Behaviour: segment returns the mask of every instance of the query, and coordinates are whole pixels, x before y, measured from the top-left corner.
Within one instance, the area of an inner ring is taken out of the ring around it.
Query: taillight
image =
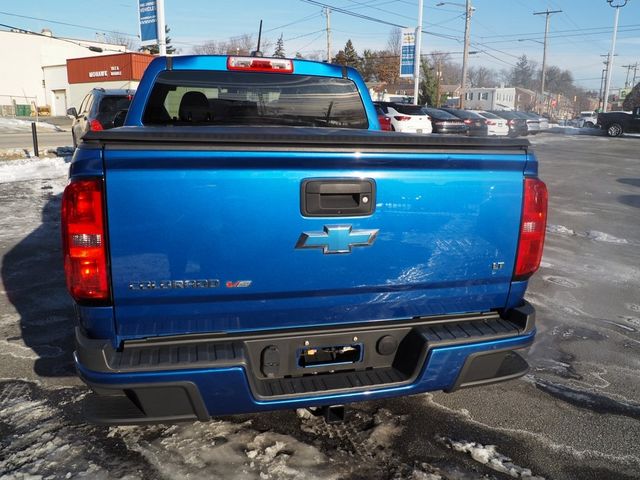
[[[468,125],[472,123],[472,120],[468,119],[464,119],[464,124],[467,124]]]
[[[516,125],[514,124],[516,123],[514,119],[511,119],[507,121],[507,124],[510,126]]]
[[[104,130],[103,126],[102,125],[98,120],[94,119],[89,122],[89,127],[91,131],[99,131]]]
[[[548,194],[546,184],[537,178],[524,178],[524,196],[522,217],[514,276],[514,280],[522,280],[527,278],[538,270],[542,256],[546,229]]]
[[[496,122],[495,122],[491,120],[485,120],[486,125],[488,125],[493,126],[491,125],[496,125]]]
[[[275,58],[249,57],[238,57],[230,56],[227,60],[227,70],[239,70],[265,72],[286,73],[293,73],[293,64],[292,60]]]
[[[411,120],[411,117],[409,116],[401,116],[397,115],[399,116],[394,116],[395,119],[399,121],[406,121]]]
[[[65,189],[62,200],[62,232],[64,263],[68,290],[73,298],[78,301],[92,301],[107,302],[110,298],[105,241],[105,233],[103,213],[103,184],[101,179],[74,180]]]
[[[378,118],[381,129],[381,130],[386,131],[390,131],[392,130],[391,123],[390,119],[387,117],[379,114]]]

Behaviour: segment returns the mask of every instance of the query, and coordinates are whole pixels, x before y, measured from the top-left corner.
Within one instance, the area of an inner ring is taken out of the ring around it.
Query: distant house
[[[539,94],[531,90],[519,87],[515,87],[515,110],[522,111],[531,111],[535,110],[538,106],[539,102]]]
[[[465,94],[465,99],[464,106],[469,109],[486,110],[515,110],[516,89],[512,87],[494,87],[492,88],[468,88]]]

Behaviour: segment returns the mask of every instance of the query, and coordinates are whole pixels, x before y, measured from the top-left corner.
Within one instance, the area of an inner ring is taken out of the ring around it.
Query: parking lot
[[[526,297],[537,307],[538,338],[529,353],[530,373],[520,380],[448,394],[438,393],[354,405],[345,425],[329,425],[301,410],[213,419],[210,423],[107,428],[83,424],[80,409],[86,390],[73,373],[73,306],[65,291],[60,252],[58,219],[60,196],[66,182],[65,159],[25,160],[0,165],[0,473],[10,478],[83,476],[90,478],[275,478],[431,479],[490,478],[615,479],[640,478],[640,384],[638,377],[640,362],[640,139],[542,134],[530,139],[540,160],[540,174],[549,187],[550,207],[546,246],[541,270],[532,280]]]

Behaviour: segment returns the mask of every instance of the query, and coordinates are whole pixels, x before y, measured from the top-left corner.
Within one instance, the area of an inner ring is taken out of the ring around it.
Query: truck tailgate
[[[249,331],[344,324],[442,314],[484,311],[504,306],[509,293],[518,239],[526,152],[523,148],[402,148],[335,145],[330,149],[294,143],[286,147],[263,145],[225,146],[147,142],[133,149],[125,143],[104,146],[109,247],[117,332],[122,339],[175,334]],[[337,181],[345,179],[367,180],[374,186],[372,214],[356,216],[304,216],[301,207],[305,180]]]

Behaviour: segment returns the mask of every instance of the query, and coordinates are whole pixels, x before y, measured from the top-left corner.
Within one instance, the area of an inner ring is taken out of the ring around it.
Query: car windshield
[[[494,114],[489,112],[484,111],[482,112],[477,112],[479,116],[490,119],[504,119]]]
[[[465,110],[455,109],[450,109],[446,111],[458,117],[459,118],[467,118],[480,119],[484,118],[482,116],[475,112]]]
[[[250,72],[218,71],[166,71],[159,74],[148,101],[143,117],[143,123],[149,125],[277,125],[331,127],[366,129],[368,125],[365,109],[355,84],[349,79],[316,76]]]
[[[132,96],[130,95],[117,96],[115,95],[110,95],[102,98],[99,105],[98,109],[98,113],[116,113],[122,110],[127,110],[131,102]]]
[[[423,108],[423,112],[424,111],[429,115],[435,118],[443,120],[460,120],[459,118],[452,114],[445,111],[433,108]]]
[[[416,105],[402,104],[395,104],[391,107],[400,113],[408,115],[424,115],[422,107]]]

